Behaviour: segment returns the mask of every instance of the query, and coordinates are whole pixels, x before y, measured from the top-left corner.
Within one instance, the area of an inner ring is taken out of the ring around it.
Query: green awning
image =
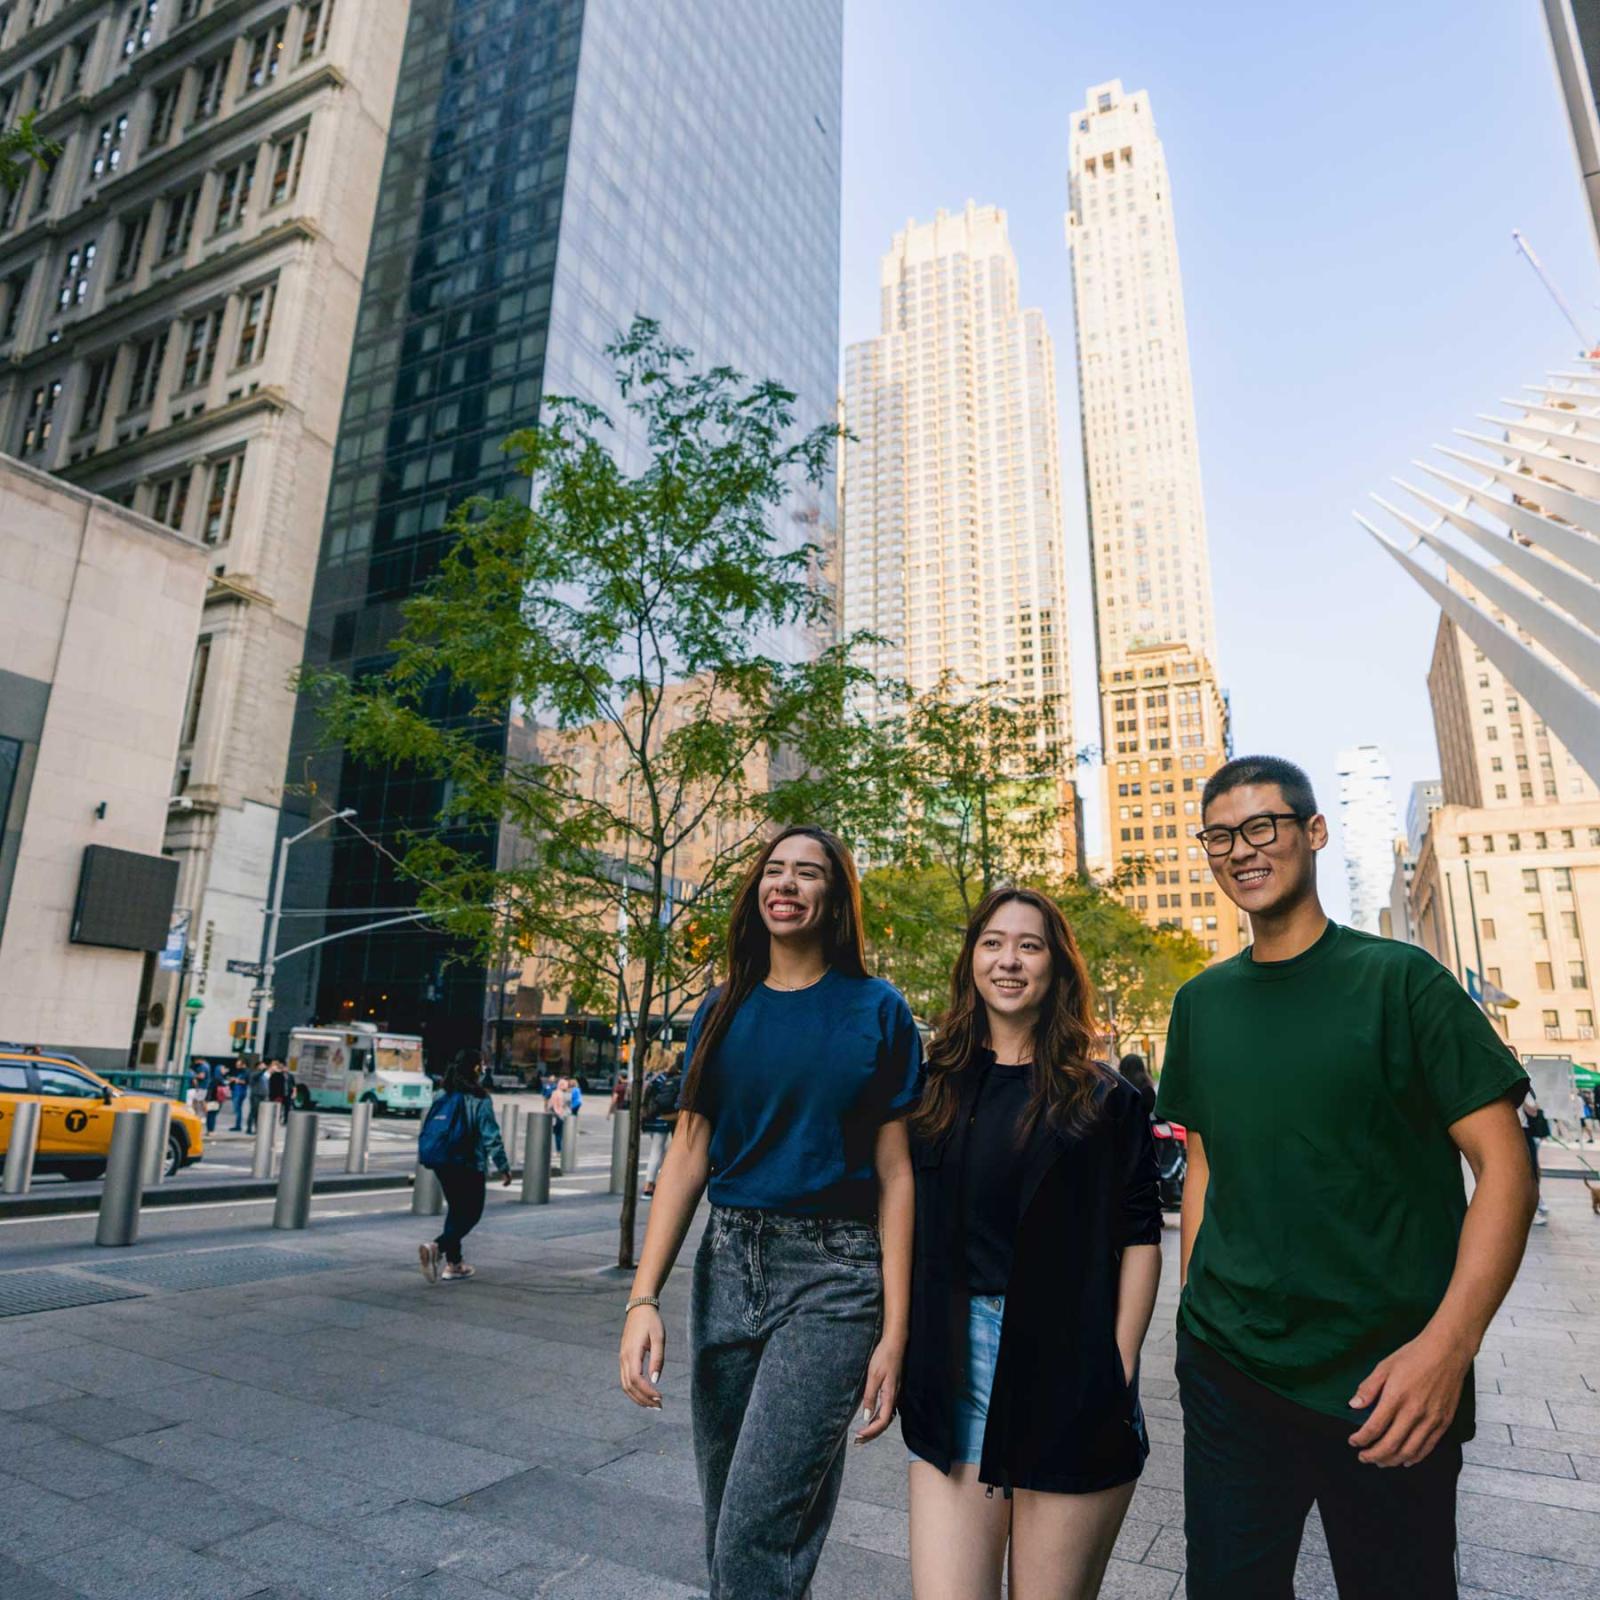
[[[1600,1088],[1600,1071],[1585,1066],[1575,1065],[1573,1069],[1574,1082],[1576,1087],[1593,1089]]]

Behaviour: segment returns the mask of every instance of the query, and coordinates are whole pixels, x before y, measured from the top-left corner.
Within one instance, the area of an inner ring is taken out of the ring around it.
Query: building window
[[[304,63],[321,54],[326,47],[335,8],[335,0],[307,0],[303,7],[304,19],[298,61]]]
[[[1481,893],[1488,893],[1488,874],[1483,871],[1474,871],[1473,880],[1476,890]]]
[[[1507,843],[1508,850],[1513,851],[1521,851],[1521,841],[1520,834],[1514,832],[1508,834]]]
[[[1536,962],[1535,967],[1537,989],[1544,991],[1553,991],[1555,987],[1552,964],[1548,962]]]
[[[153,402],[159,384],[169,334],[164,330],[139,342],[134,348],[127,396],[124,411],[131,412],[144,409]]]
[[[77,430],[79,434],[98,430],[103,417],[115,359],[114,353],[91,362],[87,370]]]
[[[91,163],[91,174],[96,179],[112,176],[120,169],[129,120],[127,114],[122,114],[100,127],[97,139],[95,154]]]
[[[138,269],[148,228],[150,212],[146,210],[122,220],[117,255],[112,280],[114,284],[123,284],[134,278]]]
[[[67,90],[68,97],[76,96],[83,91],[88,63],[93,49],[94,36],[92,31],[83,35],[69,47],[69,72]]]
[[[176,78],[154,89],[150,126],[145,148],[152,149],[164,145],[171,135],[181,91],[181,78]]]
[[[1542,1010],[1542,1018],[1544,1034],[1547,1039],[1559,1039],[1561,1035],[1558,1010]]]
[[[1575,1011],[1576,1033],[1579,1038],[1594,1038],[1594,1031],[1593,1010],[1581,1008]]]
[[[42,171],[39,178],[31,216],[37,218],[48,214],[57,175],[67,163],[71,142],[71,135],[63,141],[62,151],[49,166]]]
[[[267,207],[274,207],[294,197],[297,190],[304,158],[307,133],[302,131],[273,143],[271,158],[272,168],[267,201]]]
[[[179,472],[157,481],[154,487],[152,515],[155,519],[181,532],[186,510],[192,473],[188,467]]]
[[[178,389],[186,390],[209,381],[214,365],[223,316],[221,307],[188,320],[186,327],[182,361]]]
[[[179,0],[176,21],[177,25],[181,26],[197,18],[202,12],[204,0]]]
[[[265,353],[270,330],[275,291],[275,281],[255,289],[246,294],[242,303],[241,319],[235,367],[244,367],[262,358]]]
[[[206,544],[219,544],[228,540],[232,534],[245,455],[242,450],[214,463],[211,468],[204,523],[202,533]]]
[[[159,0],[137,0],[126,9],[121,53],[125,59],[129,59],[146,48],[150,44],[159,7]]]
[[[26,455],[41,453],[49,442],[53,429],[55,407],[60,397],[62,385],[58,379],[37,387],[32,391],[22,433],[19,454]]]
[[[187,251],[200,198],[200,185],[196,185],[167,199],[161,245],[158,259],[164,262],[180,256]]]
[[[1579,935],[1578,917],[1575,911],[1563,910],[1560,915],[1563,934],[1568,938],[1577,939]]]
[[[0,303],[0,342],[8,342],[15,337],[19,327],[31,269],[23,268],[9,276],[0,287],[4,299]]]
[[[212,641],[210,635],[201,635],[197,643],[185,716],[181,744],[192,745],[197,735],[205,690]]]
[[[243,222],[247,208],[253,180],[255,158],[253,154],[222,172],[220,177],[213,231],[214,236],[237,229]]]
[[[67,310],[82,306],[87,300],[97,249],[96,242],[90,239],[67,253],[58,290],[58,310]]]
[[[1537,893],[1539,888],[1538,873],[1536,869],[1524,869],[1522,873],[1523,888],[1527,892]]]
[[[1586,989],[1588,985],[1585,962],[1581,959],[1569,960],[1569,985],[1576,989]]]
[[[190,118],[190,126],[198,125],[213,119],[219,112],[231,54],[223,53],[200,66],[196,99]]]
[[[1494,918],[1489,917],[1480,918],[1482,937],[1486,940],[1494,940],[1496,935]]]
[[[286,19],[280,18],[252,36],[249,42],[244,89],[246,94],[265,87],[275,80],[279,70],[285,41]]]
[[[1555,888],[1559,891],[1570,891],[1572,887],[1571,872],[1569,868],[1562,867],[1554,869]]]
[[[1543,942],[1547,937],[1547,932],[1545,918],[1543,912],[1529,912],[1528,919],[1530,933],[1533,938]]]

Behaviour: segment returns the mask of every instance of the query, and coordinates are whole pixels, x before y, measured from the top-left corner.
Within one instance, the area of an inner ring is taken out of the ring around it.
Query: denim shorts
[[[1000,1341],[1004,1307],[1004,1296],[971,1296],[969,1303],[967,1342],[968,1357],[964,1380],[956,1392],[952,1431],[952,1463],[980,1463]],[[908,1451],[911,1460],[923,1459]]]

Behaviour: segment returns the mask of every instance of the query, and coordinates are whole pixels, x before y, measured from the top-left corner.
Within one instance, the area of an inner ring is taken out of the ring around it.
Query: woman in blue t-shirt
[[[764,847],[737,893],[730,920],[727,981],[704,1001],[690,1027],[676,1136],[661,1170],[620,1346],[622,1387],[640,1406],[659,1407],[665,1342],[658,1298],[707,1184],[713,1208],[693,1269],[689,1343],[690,1403],[713,1595],[720,1600],[777,1600],[806,1592],[835,1510],[852,1413],[862,1407],[858,1444],[881,1435],[894,1415],[906,1340],[913,1217],[913,1182],[903,1117],[915,1106],[921,1075],[921,1044],[908,1007],[895,988],[865,972],[859,881],[848,849],[819,827],[790,827]]]

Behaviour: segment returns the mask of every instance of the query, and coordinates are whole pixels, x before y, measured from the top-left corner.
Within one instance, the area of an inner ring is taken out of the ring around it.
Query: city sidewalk
[[[626,1284],[613,1273],[617,1202],[596,1192],[524,1209],[495,1190],[468,1254],[480,1271],[472,1284],[428,1286],[415,1268],[415,1242],[431,1230],[387,1197],[329,1204],[306,1234],[271,1233],[265,1209],[221,1208],[147,1215],[143,1242],[127,1252],[94,1249],[91,1218],[7,1224],[0,1242],[0,1592],[9,1600],[372,1600],[389,1596],[418,1600],[671,1600],[703,1593],[701,1534],[682,1367],[687,1273],[677,1273],[666,1296],[669,1349],[663,1414],[641,1413],[616,1391],[615,1343]],[[1469,1595],[1575,1600],[1600,1594],[1600,1227],[1579,1181],[1549,1179],[1550,1226],[1536,1230],[1523,1272],[1478,1364],[1480,1428],[1462,1484],[1463,1573]],[[1171,1374],[1175,1231],[1167,1232],[1167,1273],[1142,1381],[1154,1448],[1103,1593],[1161,1600],[1182,1592],[1180,1423]],[[905,1453],[895,1435],[850,1454],[843,1496],[815,1592],[817,1600],[907,1596]],[[1315,1527],[1301,1563],[1302,1597],[1335,1593]],[[51,1297],[122,1297],[29,1314],[3,1313]]]

